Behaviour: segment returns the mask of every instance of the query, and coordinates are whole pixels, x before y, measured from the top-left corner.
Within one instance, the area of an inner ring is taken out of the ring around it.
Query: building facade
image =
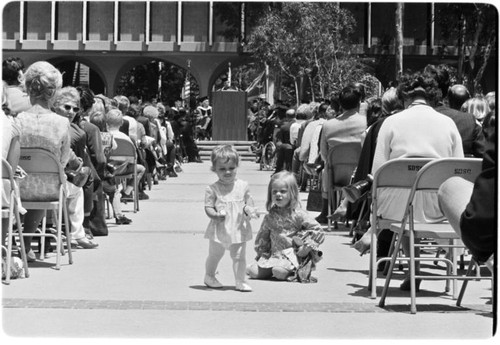
[[[28,65],[37,60],[46,60],[57,66],[78,63],[89,67],[90,86],[99,93],[113,95],[118,85],[121,76],[135,66],[155,60],[171,63],[190,70],[191,75],[197,80],[201,96],[208,95],[216,79],[230,64],[235,67],[248,61],[250,54],[245,49],[245,38],[251,33],[252,27],[246,22],[252,6],[263,6],[257,3],[247,2],[131,1],[15,1],[4,4],[2,48],[4,57],[18,56]],[[386,69],[378,69],[376,77],[381,81],[393,78],[394,48],[395,3],[341,2],[340,6],[350,9],[358,23],[353,39],[354,47],[357,53],[363,56],[386,56]],[[444,46],[440,31],[432,19],[442,3],[405,3],[404,40],[405,68],[420,68],[429,63],[452,62],[457,58],[457,48]],[[496,78],[486,84],[496,85]]]

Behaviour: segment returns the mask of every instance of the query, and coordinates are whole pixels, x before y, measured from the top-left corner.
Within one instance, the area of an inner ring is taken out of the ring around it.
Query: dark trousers
[[[275,172],[278,172],[282,170],[286,170],[291,171],[292,167],[292,162],[294,151],[294,147],[290,144],[286,144],[284,143],[277,147],[277,153],[276,168]]]
[[[93,208],[89,216],[85,220],[86,224],[94,236],[108,236],[108,230],[105,218],[105,197],[101,181],[99,181],[99,186],[95,189],[94,193]]]

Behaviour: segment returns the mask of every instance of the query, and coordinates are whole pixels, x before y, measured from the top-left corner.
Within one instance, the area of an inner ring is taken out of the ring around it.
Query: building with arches
[[[190,72],[199,85],[200,97],[209,95],[215,80],[231,65],[235,67],[249,61],[250,54],[245,50],[244,43],[252,28],[248,20],[249,13],[255,14],[266,9],[266,3],[257,2],[171,1],[83,1],[15,1],[6,3],[3,8],[3,30],[2,49],[4,58],[8,56],[18,56],[28,65],[37,60],[45,60],[59,66],[70,63],[81,63],[89,68],[86,73],[93,89],[110,97],[114,94],[121,76],[135,66],[155,60],[173,64],[186,69],[190,62]],[[376,76],[380,81],[390,80],[393,75],[394,56],[394,13],[395,3],[340,2],[340,6],[347,8],[352,12],[358,23],[353,39],[353,50],[365,57],[386,56],[385,67],[377,69]],[[429,63],[457,61],[457,47],[445,47],[438,27],[432,19],[442,3],[405,3],[404,41],[405,67],[418,69]],[[485,82],[487,89],[494,89],[497,74],[486,71],[483,75],[491,77]],[[496,65],[488,68],[496,72]]]

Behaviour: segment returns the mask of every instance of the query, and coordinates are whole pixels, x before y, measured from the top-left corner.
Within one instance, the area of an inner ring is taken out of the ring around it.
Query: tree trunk
[[[457,78],[457,82],[460,84],[464,83],[463,82],[464,68],[465,53],[466,46],[465,48],[466,42],[465,43],[466,27],[466,20],[465,16],[462,15],[461,21],[462,25],[461,24],[458,43],[458,55]]]
[[[396,76],[396,80],[400,79],[403,73],[403,43],[404,45],[403,36],[403,29],[404,3],[397,3],[396,16],[396,72],[395,70]]]
[[[300,104],[299,101],[299,91],[298,82],[296,77],[294,77],[294,82],[296,94],[296,104]]]

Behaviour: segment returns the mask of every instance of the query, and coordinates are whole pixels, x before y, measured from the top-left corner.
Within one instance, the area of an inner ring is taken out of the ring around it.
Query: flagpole
[[[188,86],[188,88],[186,92],[187,96],[187,102],[186,109],[189,115],[189,109],[191,105],[191,101],[190,103],[191,97],[191,61],[189,58],[187,61],[188,64],[188,68],[186,78],[186,82]]]
[[[158,102],[161,102],[162,92],[161,87],[162,89],[162,74],[161,76],[162,68],[162,61],[159,61],[158,64],[158,76],[159,74],[158,81]]]

